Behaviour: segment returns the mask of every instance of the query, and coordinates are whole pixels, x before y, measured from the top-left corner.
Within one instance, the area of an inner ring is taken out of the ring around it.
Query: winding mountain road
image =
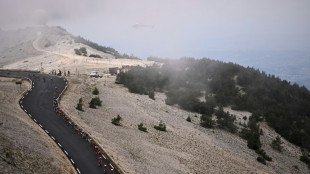
[[[0,70],[0,76],[8,77],[25,78],[32,80],[32,88],[24,95],[20,101],[21,108],[50,136],[69,159],[79,174],[105,174],[103,173],[110,174],[113,167],[115,174],[119,173],[107,159],[103,155],[103,165],[106,164],[107,168],[106,173],[103,166],[99,167],[98,164],[98,157],[91,144],[80,136],[75,129],[70,126],[60,117],[56,113],[53,108],[53,99],[54,95],[59,96],[61,92],[66,88],[67,84],[66,79],[56,76],[49,75],[36,72]],[[54,88],[57,87],[57,92]]]

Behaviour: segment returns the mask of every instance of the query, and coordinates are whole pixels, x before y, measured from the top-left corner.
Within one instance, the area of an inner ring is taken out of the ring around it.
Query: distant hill
[[[32,57],[41,56],[45,53],[42,52],[58,52],[60,55],[60,52],[70,53],[70,54],[74,53],[74,49],[80,49],[81,47],[85,47],[88,53],[86,56],[94,57],[99,58],[114,58],[139,59],[138,57],[131,55],[121,54],[116,50],[110,47],[100,45],[85,39],[79,36],[75,36],[70,33],[63,28],[58,26],[39,26],[35,27],[28,27],[20,29],[12,30],[0,30],[0,67],[12,63],[26,59]]]

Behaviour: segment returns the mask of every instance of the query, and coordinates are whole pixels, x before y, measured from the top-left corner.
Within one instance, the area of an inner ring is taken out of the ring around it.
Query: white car
[[[98,78],[99,76],[98,72],[97,71],[93,71],[90,73],[90,77],[94,77]]]

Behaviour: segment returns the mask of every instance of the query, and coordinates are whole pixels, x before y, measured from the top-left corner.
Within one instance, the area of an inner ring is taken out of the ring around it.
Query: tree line
[[[292,143],[306,149],[310,150],[310,93],[304,86],[300,87],[287,81],[253,68],[249,67],[245,67],[232,63],[226,63],[205,58],[201,59],[185,58],[177,59],[150,58],[165,63],[161,66],[152,66],[144,68],[140,67],[136,67],[125,73],[119,73],[115,82],[123,84],[128,88],[130,92],[149,95],[155,91],[165,92],[167,97],[166,104],[171,105],[177,105],[186,110],[193,111],[208,116],[212,115],[216,106],[220,107],[229,106],[236,110],[245,110],[254,113],[256,121],[265,121],[278,133]],[[235,130],[228,122],[220,123],[226,130]],[[252,134],[247,136],[254,138],[258,136],[255,126],[252,126]],[[214,123],[210,122],[209,117],[205,117],[206,122],[201,123],[211,127]],[[219,120],[231,121],[231,118],[224,114]]]

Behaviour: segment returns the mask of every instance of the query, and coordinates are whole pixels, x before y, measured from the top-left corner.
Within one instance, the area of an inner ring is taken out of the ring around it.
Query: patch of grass
[[[23,62],[26,63],[30,61],[26,60]]]

